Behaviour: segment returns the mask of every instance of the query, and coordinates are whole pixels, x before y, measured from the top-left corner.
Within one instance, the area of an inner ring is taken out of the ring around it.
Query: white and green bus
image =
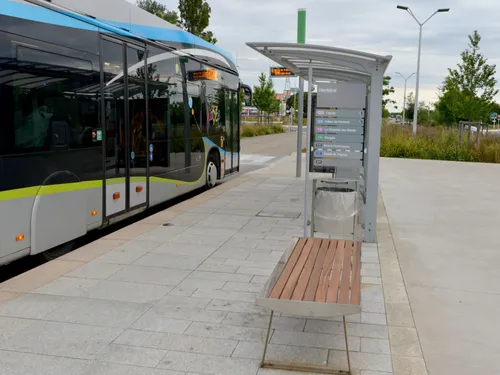
[[[234,61],[222,50],[138,8],[125,0],[0,0],[0,265],[22,257],[42,253],[51,259],[70,249],[74,239],[202,186],[212,187],[227,176],[239,171],[239,92],[242,87]]]

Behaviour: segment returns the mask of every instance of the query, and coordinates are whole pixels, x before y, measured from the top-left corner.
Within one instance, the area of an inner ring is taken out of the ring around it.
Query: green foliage
[[[211,31],[205,30],[209,25],[211,10],[211,8],[205,0],[179,0],[178,9],[179,13],[169,10],[162,4],[155,0],[137,0],[137,6],[159,17],[172,24],[176,25],[193,34],[211,43],[216,44],[217,40]]]
[[[496,72],[496,65],[491,65],[487,64],[487,60],[480,52],[479,44],[481,40],[479,33],[475,30],[472,35],[468,35],[469,41],[468,48],[461,53],[461,60],[456,69],[448,69],[449,75],[445,78],[440,97],[436,107],[440,113],[442,121],[449,124],[462,120],[471,121],[488,121],[488,115],[492,107],[494,96],[498,93],[495,76]]]
[[[460,145],[459,140],[459,134],[457,130],[441,127],[435,127],[431,128],[425,127],[418,129],[416,138],[413,137],[411,131],[408,127],[384,124],[382,128],[381,149],[379,154],[383,157],[406,158],[456,161],[477,162],[500,163],[500,138],[493,135],[485,135],[482,139],[482,144],[478,147],[466,144]]]
[[[241,138],[249,137],[253,137],[267,135],[284,133],[284,128],[280,125],[273,125],[269,126],[263,125],[243,125],[241,128]]]
[[[383,99],[382,103],[384,110],[388,104],[395,104],[396,102],[388,97],[391,94],[395,92],[395,91],[394,87],[390,85],[391,76],[384,76],[383,81]]]
[[[411,121],[413,119],[415,106],[415,100],[414,93],[412,92],[410,92],[407,97],[406,100],[405,117],[406,119]]]
[[[217,40],[211,31],[205,30],[209,25],[211,10],[210,5],[204,0],[179,0],[179,4],[178,8],[180,17],[179,26],[185,30],[211,43],[216,44]]]
[[[286,104],[288,109],[290,108],[297,107],[294,109],[298,110],[298,108],[299,94],[297,93],[293,95],[292,95],[287,99],[287,103]],[[308,92],[304,92],[303,104],[303,108],[304,116],[305,118],[307,116],[308,100]],[[315,107],[317,98],[317,93],[313,93],[312,100],[313,104],[313,108]]]
[[[137,0],[136,5],[146,11],[153,14],[162,19],[172,24],[177,25],[179,21],[178,15],[175,11],[171,11],[167,10],[166,6],[154,0]]]
[[[259,77],[259,86],[254,86],[253,95],[253,103],[258,110],[265,113],[269,116],[271,113],[279,111],[279,102],[276,98],[276,94],[272,80],[267,78],[265,73],[261,73]]]

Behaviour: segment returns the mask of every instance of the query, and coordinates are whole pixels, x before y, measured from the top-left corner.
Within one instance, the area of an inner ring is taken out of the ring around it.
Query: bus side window
[[[1,108],[8,108],[1,113],[5,118],[2,124],[9,130],[3,132],[3,137],[9,137],[8,148],[2,144],[1,154],[21,154],[65,149],[100,148],[102,140],[102,132],[92,131],[100,126],[98,111],[100,100],[100,78],[98,57],[88,53],[69,49],[37,40],[33,40],[0,32],[5,43],[2,50],[9,50],[8,56],[3,57],[1,71],[7,73],[0,82]]]

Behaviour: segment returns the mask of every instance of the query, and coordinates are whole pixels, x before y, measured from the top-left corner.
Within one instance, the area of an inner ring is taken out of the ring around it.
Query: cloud
[[[260,72],[268,72],[272,62],[246,46],[245,42],[262,42],[269,41],[296,42],[296,16],[298,8],[307,8],[307,42],[359,50],[384,55],[394,55],[386,74],[391,76],[396,92],[393,96],[402,107],[404,80],[393,73],[398,72],[408,75],[416,71],[419,26],[407,12],[396,9],[398,3],[409,6],[419,20],[423,21],[437,8],[451,8],[450,13],[438,13],[423,27],[420,86],[420,99],[426,101],[435,101],[437,89],[447,74],[447,68],[454,68],[460,59],[460,52],[467,48],[467,35],[477,29],[482,36],[481,51],[492,63],[500,64],[500,50],[497,45],[500,35],[500,24],[493,15],[498,6],[496,0],[289,0],[208,0],[212,10],[209,29],[215,33],[219,46],[238,58],[242,80],[247,84],[254,85]],[[159,0],[170,9],[177,9],[177,0]],[[275,79],[277,92],[284,88],[284,79]],[[414,91],[415,78],[408,80],[408,92]]]

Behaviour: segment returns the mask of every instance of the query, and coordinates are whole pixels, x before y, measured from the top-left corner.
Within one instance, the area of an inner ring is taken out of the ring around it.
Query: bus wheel
[[[40,254],[43,259],[47,261],[50,261],[60,257],[68,253],[73,250],[74,246],[74,241],[69,241],[71,242],[68,242],[48,250]]]
[[[206,185],[208,189],[210,189],[216,186],[217,179],[218,173],[217,161],[216,160],[213,156],[209,156],[208,163],[207,161],[206,178]]]

